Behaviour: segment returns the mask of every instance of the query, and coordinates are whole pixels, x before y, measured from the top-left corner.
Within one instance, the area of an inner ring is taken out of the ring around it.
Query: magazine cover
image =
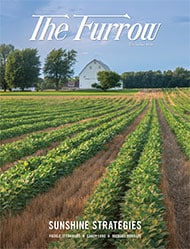
[[[178,249],[190,249],[190,84],[190,2],[186,0],[95,0],[0,0],[0,106],[1,110],[0,141],[0,249]]]

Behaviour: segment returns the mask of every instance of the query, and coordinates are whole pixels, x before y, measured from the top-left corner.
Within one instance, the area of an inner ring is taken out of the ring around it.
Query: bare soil
[[[159,98],[163,98],[163,94],[162,90],[158,89],[144,89],[140,91],[135,94],[135,98],[140,99],[150,99]]]
[[[167,227],[169,234],[169,243],[167,248],[174,249],[186,249],[190,248],[190,163],[187,159],[184,154],[181,150],[178,144],[175,136],[172,132],[169,126],[163,116],[159,108],[158,107],[159,120],[161,127],[162,134],[163,138],[163,157],[162,170],[162,189],[164,196],[164,201],[167,208],[167,213],[166,217]]]
[[[87,200],[92,194],[104,173],[106,173],[106,167],[116,158],[118,153],[128,134],[129,134],[134,130],[145,114],[146,110],[137,117],[131,125],[118,135],[110,142],[104,146],[103,150],[99,151],[96,155],[78,168],[70,175],[61,179],[46,193],[40,195],[32,200],[21,213],[15,216],[11,216],[3,219],[1,223],[1,249],[20,248],[28,249],[41,248],[39,249],[46,248],[50,240],[48,237],[50,233],[48,226],[48,222],[51,220],[75,220],[77,216],[81,215],[84,209],[85,204]]]

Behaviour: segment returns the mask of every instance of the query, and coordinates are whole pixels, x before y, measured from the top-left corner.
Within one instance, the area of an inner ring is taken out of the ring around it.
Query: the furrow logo
[[[139,40],[144,41],[151,41],[155,40],[161,27],[161,23],[153,22],[147,22],[143,23],[137,22],[133,24],[132,19],[127,13],[123,15],[80,15],[74,14],[71,18],[68,14],[62,15],[33,15],[32,18],[37,18],[37,22],[35,26],[32,34],[30,38],[31,41],[40,40],[38,41],[50,40],[48,41],[55,40],[60,41],[64,40],[69,37],[76,41],[80,41],[83,39],[89,39],[93,41],[104,41],[113,40],[117,41],[121,39],[127,39],[131,41],[135,41]],[[76,28],[73,32],[73,19],[77,20]]]

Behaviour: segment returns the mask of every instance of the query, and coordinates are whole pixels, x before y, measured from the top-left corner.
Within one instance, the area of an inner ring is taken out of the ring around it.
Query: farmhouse
[[[90,86],[94,83],[98,83],[97,77],[97,73],[100,71],[110,71],[109,67],[102,62],[98,60],[94,59],[86,65],[80,73],[79,76],[79,88],[82,89],[89,89],[93,88]]]

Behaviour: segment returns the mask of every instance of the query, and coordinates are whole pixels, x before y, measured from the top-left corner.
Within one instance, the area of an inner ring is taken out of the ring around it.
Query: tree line
[[[169,70],[162,72],[160,70],[156,71],[151,71],[129,72],[124,72],[121,76],[121,78],[123,82],[123,87],[126,88],[162,88],[183,87],[190,87],[190,71],[185,69],[181,67],[177,67],[174,71]]]
[[[4,91],[16,88],[23,90],[30,87],[33,87],[41,89],[46,88],[54,88],[58,90],[74,75],[74,71],[73,67],[76,61],[77,52],[74,50],[66,50],[61,48],[52,50],[46,57],[43,69],[44,79],[40,78],[41,63],[40,62],[40,56],[38,56],[38,50],[36,49],[27,48],[22,50],[16,49],[10,44],[0,44],[0,86]],[[93,84],[93,87],[105,90],[119,86],[123,81],[123,88],[147,88],[180,87],[190,87],[190,71],[178,66],[174,71],[169,70],[164,72],[156,71],[125,72],[120,75],[112,71],[108,72],[105,71],[98,74],[99,83]]]

